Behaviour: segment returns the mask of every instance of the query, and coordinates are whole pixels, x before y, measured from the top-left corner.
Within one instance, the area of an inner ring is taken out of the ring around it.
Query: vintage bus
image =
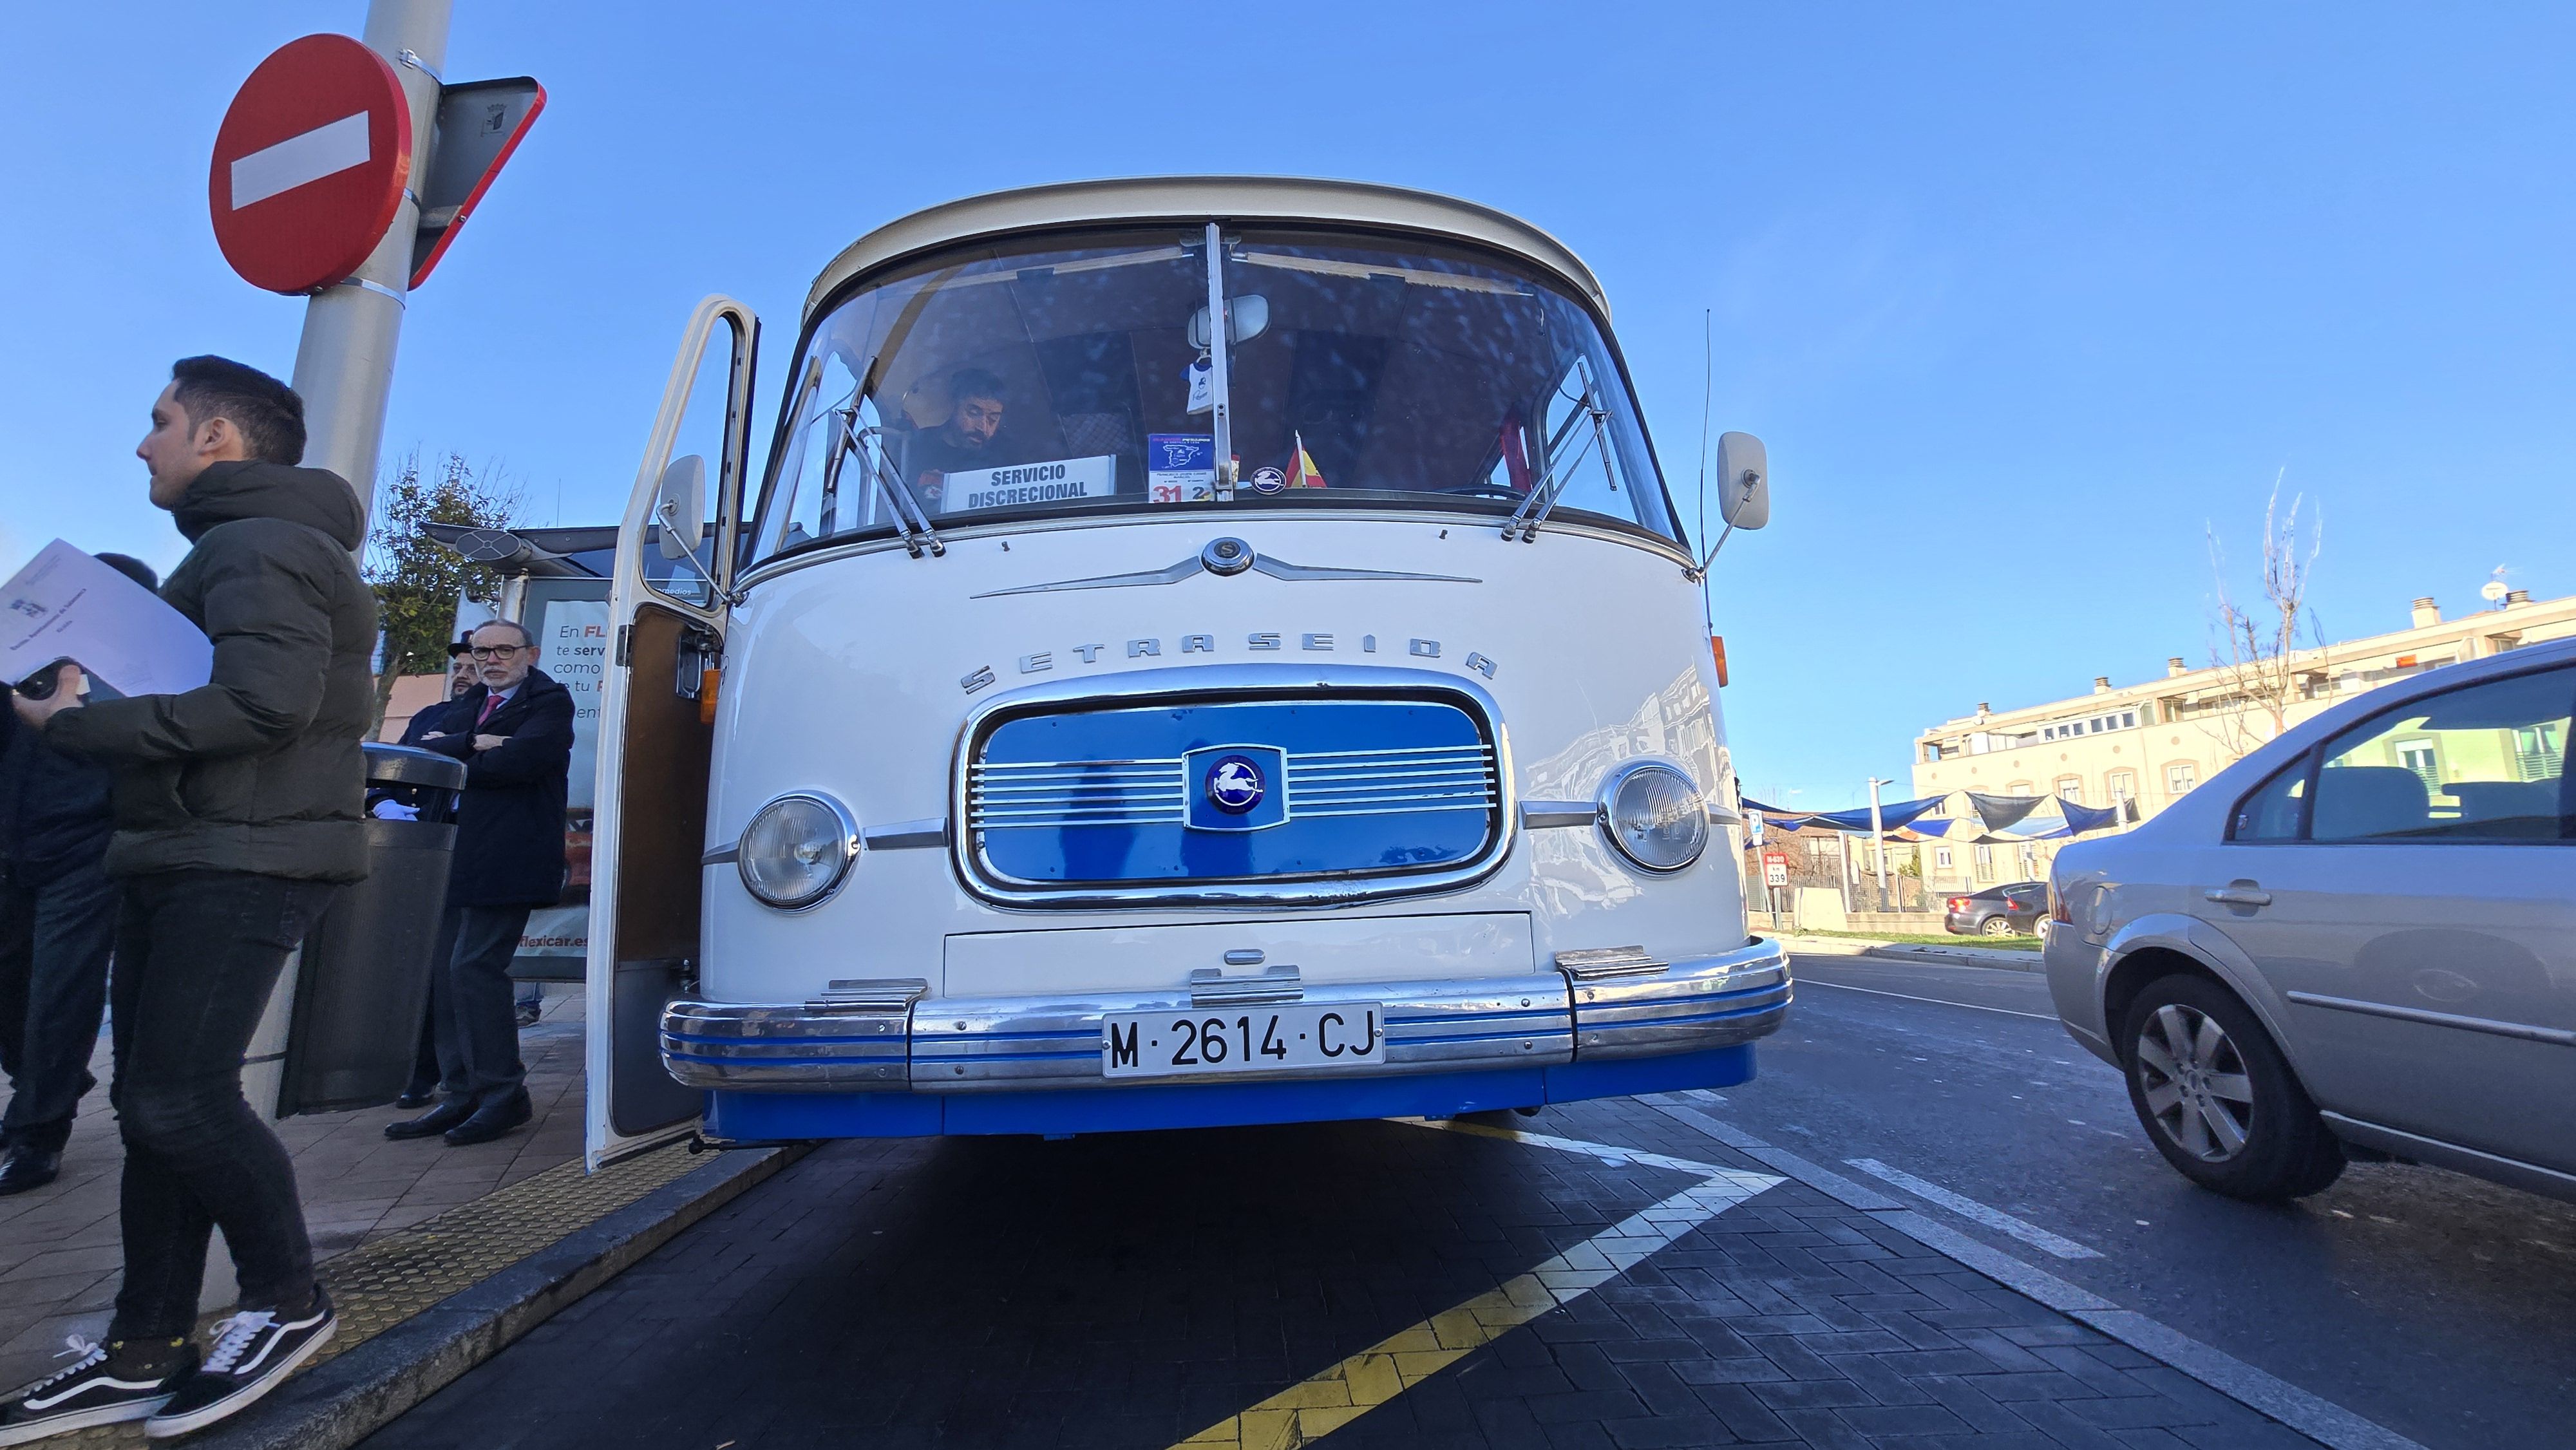
[[[761,450],[750,417],[758,323],[734,300],[710,297],[691,319],[618,537],[610,595],[615,657],[601,690],[587,979],[592,1162],[696,1128],[715,1143],[933,1134],[1046,1134],[1476,1112],[1745,1081],[1792,995],[1782,947],[1747,933],[1736,810],[1697,552],[1649,444],[1594,275],[1546,232],[1480,205],[1381,186],[1264,177],[1072,183],[976,197],[909,215],[860,238],[814,282]],[[1769,505],[1758,443],[1727,434],[1708,500],[1722,527],[1759,527]]]

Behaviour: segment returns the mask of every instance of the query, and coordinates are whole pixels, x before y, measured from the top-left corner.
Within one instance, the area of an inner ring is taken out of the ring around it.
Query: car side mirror
[[[1267,298],[1260,294],[1247,294],[1227,299],[1228,326],[1227,333],[1229,342],[1238,345],[1262,334],[1269,325],[1270,316]],[[1209,311],[1203,306],[1194,313],[1188,325],[1188,339],[1191,347],[1205,352],[1210,345]]]
[[[659,526],[658,547],[663,558],[674,560],[693,554],[702,534],[705,511],[705,461],[701,455],[691,454],[672,460],[663,472],[657,487],[653,517]]]
[[[1717,470],[1721,515],[1727,524],[1737,529],[1756,530],[1766,526],[1769,515],[1767,456],[1763,443],[1755,436],[1740,432],[1726,432],[1718,439]]]

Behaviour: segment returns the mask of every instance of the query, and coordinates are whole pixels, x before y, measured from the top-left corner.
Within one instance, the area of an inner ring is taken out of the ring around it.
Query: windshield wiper
[[[1607,412],[1596,403],[1587,368],[1583,388],[1574,402],[1577,411],[1553,437],[1544,440],[1542,484],[1531,493],[1505,525],[1499,537],[1508,542],[1516,536],[1525,543],[1534,541],[1539,527],[1550,514],[1564,491],[1557,478],[1556,461],[1560,445],[1579,419],[1588,419],[1593,433],[1591,451],[1598,451],[1607,486],[1614,495],[1619,487],[1608,457]],[[1573,462],[1580,463],[1580,453]]]
[[[886,492],[911,557],[920,558],[925,547],[934,556],[943,557],[946,551],[922,503],[886,458],[883,429],[874,425],[862,430],[854,429],[856,404],[848,412],[851,447],[872,462],[875,479]],[[875,447],[871,455],[861,438],[874,439]]]
[[[857,426],[858,407],[855,400],[850,406],[828,411],[834,436],[827,449],[820,519],[825,525],[822,534],[828,536],[837,505],[840,473],[847,459],[855,455],[885,495],[902,540],[911,557],[920,559],[925,551],[944,558],[945,549],[918,498],[884,458],[882,428]],[[878,446],[872,451],[867,444],[872,438]]]

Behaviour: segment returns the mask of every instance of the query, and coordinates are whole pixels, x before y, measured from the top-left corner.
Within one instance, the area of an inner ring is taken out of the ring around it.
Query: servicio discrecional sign
[[[295,40],[265,59],[244,83],[219,127],[209,179],[209,200],[216,239],[226,259],[244,279],[267,290],[294,295],[329,286],[353,274],[378,244],[396,215],[411,172],[413,141],[408,103],[393,67],[360,41],[344,35],[318,34]]]

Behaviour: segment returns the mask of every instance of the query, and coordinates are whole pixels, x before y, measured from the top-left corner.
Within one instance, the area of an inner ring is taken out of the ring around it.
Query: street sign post
[[[291,384],[304,400],[308,439],[305,462],[347,479],[371,519],[375,476],[396,348],[409,292],[425,281],[545,103],[543,87],[526,77],[448,85],[441,76],[453,0],[371,0],[363,39],[325,34],[295,40],[263,61],[238,93],[219,131],[209,178],[209,201],[219,245],[237,272],[258,287],[310,297]]]
[[[412,169],[413,131],[407,98],[393,65],[355,38],[321,33],[296,40],[267,57],[243,84],[219,127],[209,175],[209,201],[217,242],[227,260],[246,281],[271,291],[300,295],[338,282],[354,273],[380,242],[400,207]]]

